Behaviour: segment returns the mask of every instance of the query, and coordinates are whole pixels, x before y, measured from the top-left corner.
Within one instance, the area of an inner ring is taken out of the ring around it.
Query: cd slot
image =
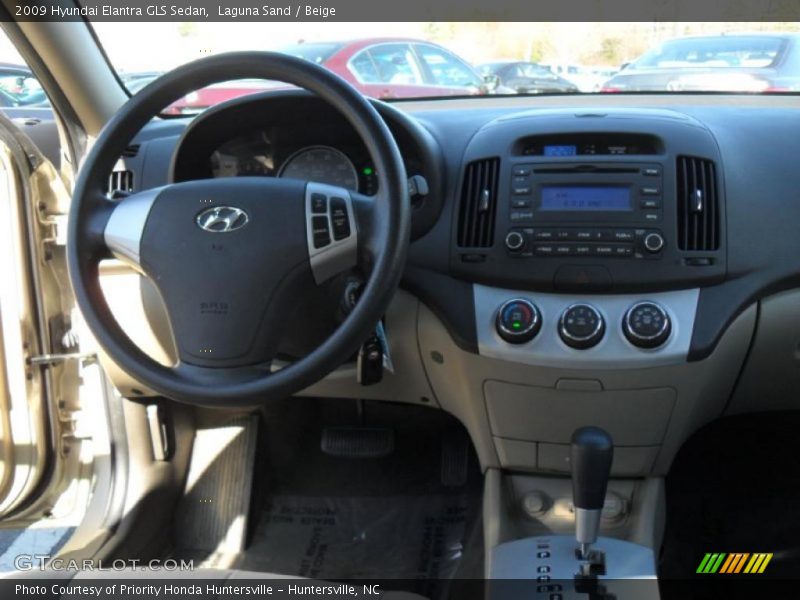
[[[587,165],[576,165],[578,166],[560,167],[538,167],[534,169],[534,173],[539,174],[638,174],[641,169],[632,167],[618,167]]]

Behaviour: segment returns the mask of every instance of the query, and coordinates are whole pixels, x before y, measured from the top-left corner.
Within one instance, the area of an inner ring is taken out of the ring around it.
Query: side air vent
[[[499,158],[490,158],[472,162],[467,165],[463,179],[458,227],[458,237],[457,242],[459,247],[492,247],[494,239],[495,216],[496,212],[500,162]]]
[[[136,156],[138,153],[140,148],[140,144],[133,144],[126,147],[122,154],[123,157],[131,158]]]
[[[118,192],[129,193],[134,191],[134,179],[133,172],[129,170],[120,170],[118,171],[114,171],[110,174],[109,178],[107,194],[111,197]]]
[[[691,251],[712,251],[719,249],[719,215],[720,211],[716,169],[714,163],[707,159],[680,155],[677,159],[677,188],[678,246],[680,250]]]

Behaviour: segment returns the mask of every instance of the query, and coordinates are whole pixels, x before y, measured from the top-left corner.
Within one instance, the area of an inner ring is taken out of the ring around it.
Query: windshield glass
[[[128,90],[134,94],[160,74],[195,58],[228,51],[267,50],[284,52],[319,64],[342,76],[365,95],[383,99],[402,99],[468,96],[642,92],[800,92],[800,23],[469,23],[461,22],[369,23],[317,22],[273,24],[245,22],[148,22],[148,37],[159,40],[159,44],[141,45],[142,24],[98,22],[93,27]],[[193,92],[167,109],[168,114],[196,113],[219,102],[251,92],[285,88],[286,84],[243,81],[217,85]]]

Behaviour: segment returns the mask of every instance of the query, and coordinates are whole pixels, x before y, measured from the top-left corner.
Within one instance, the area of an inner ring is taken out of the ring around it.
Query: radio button
[[[644,214],[644,220],[650,222],[657,222],[661,220],[661,213],[659,212],[649,212]]]
[[[555,235],[556,239],[564,241],[564,240],[568,240],[572,239],[572,231],[568,230],[556,230]]]
[[[524,186],[530,184],[529,177],[525,176],[514,176],[512,179],[512,184],[518,186]]]
[[[618,245],[614,247],[614,255],[618,257],[629,257],[634,255],[633,245],[629,245]]]
[[[661,172],[660,168],[654,167],[647,167],[642,169],[642,174],[646,176],[660,176]]]
[[[530,175],[531,171],[530,167],[520,165],[522,166],[517,166],[513,167],[512,172],[513,176],[526,176]]]
[[[634,232],[631,230],[615,230],[613,233],[613,240],[618,241],[633,242],[635,238]]]
[[[550,240],[554,239],[554,231],[546,229],[538,229],[540,230],[535,230],[533,236],[535,240]]]
[[[531,200],[523,198],[516,198],[511,200],[511,208],[531,208]]]
[[[534,249],[535,253],[540,256],[549,256],[553,255],[554,251],[554,246],[550,245],[537,244]]]
[[[609,245],[599,245],[594,248],[595,255],[602,256],[609,256],[613,254],[614,250],[613,246]]]
[[[573,254],[573,246],[569,244],[564,245],[559,245],[555,247],[555,254],[562,256],[569,256]]]
[[[577,256],[587,256],[591,255],[592,251],[592,247],[588,245],[576,245],[574,249],[574,254]]]
[[[594,239],[595,232],[591,230],[577,230],[574,234],[576,240],[583,241],[590,241]]]
[[[648,199],[642,199],[640,203],[640,207],[644,209],[660,209],[662,206],[661,199],[650,198]]]
[[[512,192],[515,195],[529,195],[531,192],[531,188],[528,186],[514,186]]]
[[[514,252],[520,251],[524,247],[525,243],[525,238],[521,232],[517,231],[511,231],[506,235],[505,240],[505,245],[508,250]]]
[[[643,240],[643,244],[646,250],[651,253],[656,253],[662,250],[665,244],[665,240],[661,234],[657,232],[650,232],[644,236]]]
[[[534,216],[533,211],[528,210],[526,211],[512,211],[510,214],[510,220],[513,222],[525,221],[529,220],[533,220]]]
[[[659,187],[651,186],[645,186],[647,187],[642,187],[641,190],[642,195],[660,195],[661,191]]]
[[[602,230],[598,229],[593,231],[593,241],[611,241],[613,238],[612,231],[608,230]]]

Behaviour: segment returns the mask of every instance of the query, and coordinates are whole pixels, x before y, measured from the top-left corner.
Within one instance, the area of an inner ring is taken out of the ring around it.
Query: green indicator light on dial
[[[373,168],[369,167],[365,167],[364,169],[363,167],[362,173],[367,176],[372,175],[374,172]]]

